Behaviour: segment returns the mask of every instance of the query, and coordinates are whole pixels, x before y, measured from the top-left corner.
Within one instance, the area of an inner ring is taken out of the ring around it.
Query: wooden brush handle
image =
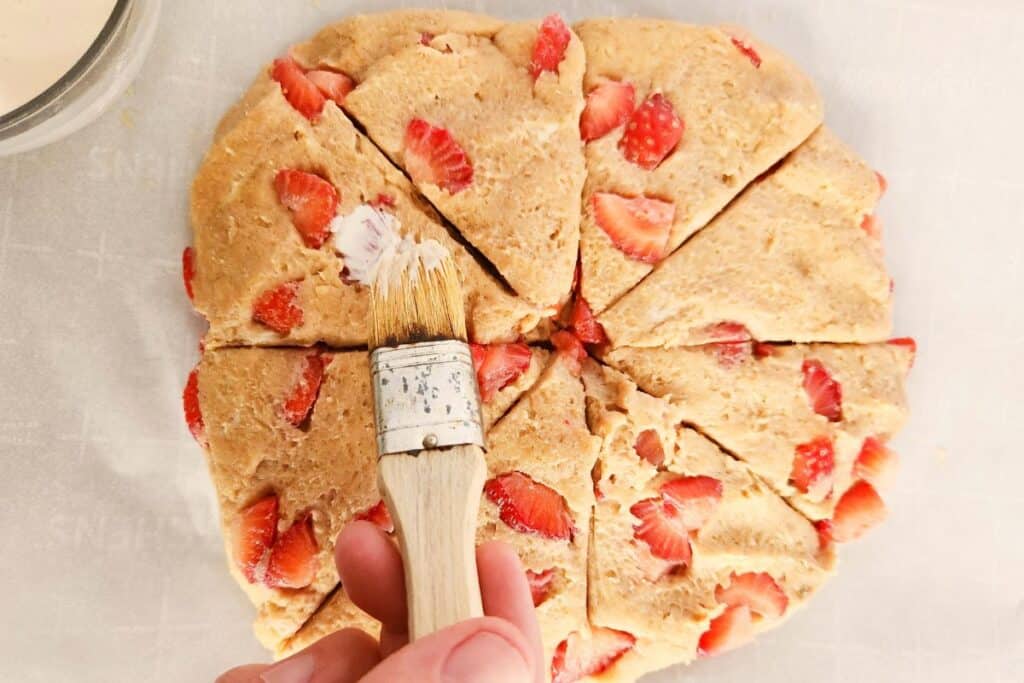
[[[439,451],[423,451],[415,455],[405,454],[385,455],[378,460],[379,484],[395,525],[403,557],[409,617],[409,635],[414,640],[463,620],[483,615],[475,553],[475,535],[480,499],[486,473],[486,466],[482,451],[478,446],[466,445]]]

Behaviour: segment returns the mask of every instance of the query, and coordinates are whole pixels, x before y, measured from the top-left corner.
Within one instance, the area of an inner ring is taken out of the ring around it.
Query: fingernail
[[[502,637],[492,633],[483,632],[475,635],[460,644],[451,652],[442,669],[442,683],[521,683],[531,680],[531,670],[518,649]]]
[[[315,671],[315,661],[311,653],[305,652],[279,662],[259,676],[264,683],[309,683]]]

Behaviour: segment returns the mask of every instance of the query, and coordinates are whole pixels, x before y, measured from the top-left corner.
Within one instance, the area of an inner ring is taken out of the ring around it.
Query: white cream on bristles
[[[414,282],[419,272],[417,268],[411,268],[418,260],[427,271],[439,266],[449,253],[446,247],[435,240],[429,239],[418,243],[409,237],[401,237],[398,231],[400,223],[393,215],[363,203],[346,215],[339,215],[331,223],[334,247],[343,256],[347,278],[362,285],[370,286],[381,277],[385,278],[379,284],[385,293],[389,285],[409,269],[409,279]]]

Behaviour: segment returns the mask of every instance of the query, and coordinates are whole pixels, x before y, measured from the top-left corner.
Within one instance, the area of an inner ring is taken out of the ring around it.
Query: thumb
[[[483,617],[462,622],[422,638],[398,650],[361,679],[360,683],[393,683],[397,681],[419,681],[423,683],[534,683],[535,663],[526,639],[510,622],[494,617]]]

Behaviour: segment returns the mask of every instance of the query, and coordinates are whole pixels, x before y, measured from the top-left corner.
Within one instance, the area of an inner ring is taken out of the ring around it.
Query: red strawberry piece
[[[819,360],[810,359],[803,362],[802,369],[804,379],[803,385],[811,406],[816,413],[825,417],[830,421],[835,422],[842,420],[842,391],[841,384],[833,378],[823,364]]]
[[[683,516],[678,507],[662,498],[648,498],[631,505],[630,511],[640,522],[634,526],[634,537],[647,545],[654,556],[680,566],[687,566],[690,562],[692,554],[689,536],[689,529]]]
[[[301,67],[290,57],[275,59],[271,74],[272,78],[280,84],[283,94],[291,106],[308,119],[315,122],[319,117],[327,100],[317,86],[309,80]]]
[[[310,71],[305,74],[306,78],[316,86],[323,96],[341,106],[345,97],[355,86],[354,81],[345,74],[327,70],[319,69]]]
[[[189,374],[182,396],[185,419],[190,432],[198,443],[205,448],[207,444],[204,422],[200,407],[198,392],[198,367],[195,367]]]
[[[602,344],[607,343],[608,339],[603,327],[594,317],[588,304],[582,296],[577,296],[573,309],[571,321],[571,326],[577,338],[584,343],[593,344]]]
[[[715,593],[716,600],[731,607],[745,605],[755,614],[768,618],[778,618],[784,614],[788,605],[788,597],[772,576],[764,572],[752,573],[732,574],[730,583],[727,587],[717,586]]]
[[[305,357],[300,377],[291,388],[284,404],[284,416],[289,423],[297,427],[303,423],[310,414],[317,399],[326,366],[325,358],[318,353],[315,353]]]
[[[330,235],[330,224],[337,212],[339,193],[332,184],[317,175],[293,169],[283,169],[278,172],[275,178],[275,187],[279,200],[292,213],[292,221],[307,246],[311,248],[320,248]]]
[[[822,436],[796,447],[792,471],[790,477],[790,483],[799,490],[807,494],[814,500],[824,500],[831,492],[833,485],[833,476],[835,461],[833,442],[829,437]]]
[[[582,370],[582,361],[587,358],[587,353],[581,341],[573,334],[565,330],[560,330],[552,334],[550,341],[557,351],[560,359],[565,362],[571,373],[575,376],[579,376]]]
[[[194,250],[191,246],[185,248],[182,255],[182,268],[184,285],[187,296],[190,300],[194,300],[193,281],[195,274]]]
[[[527,569],[526,574],[532,596],[534,607],[538,606],[549,598],[555,575],[555,570],[550,568],[539,572]]]
[[[394,525],[388,509],[383,499],[368,509],[355,515],[355,520],[367,521],[371,522],[389,534],[394,532]]]
[[[732,321],[725,321],[712,324],[704,328],[703,332],[709,337],[717,341],[728,342],[738,342],[751,340],[752,336],[746,326],[740,323]]]
[[[814,526],[818,534],[819,550],[825,551],[831,548],[834,540],[833,535],[833,526],[831,520],[826,519],[814,522]]]
[[[556,647],[552,661],[552,683],[572,683],[588,676],[596,676],[606,671],[635,646],[636,638],[627,632],[601,627],[592,627],[589,639],[583,637],[577,632],[572,633]]]
[[[759,359],[769,357],[775,355],[776,351],[776,347],[772,344],[764,342],[754,342],[752,351],[754,356]]]
[[[731,41],[738,50],[747,57],[756,68],[760,68],[762,60],[758,52],[747,42],[737,37],[731,37]]]
[[[750,356],[752,352],[752,342],[719,342],[707,345],[707,347],[715,356],[720,365],[726,368],[732,368],[741,364],[743,360]]]
[[[712,657],[741,646],[753,640],[754,635],[751,609],[745,605],[740,605],[727,608],[723,613],[711,621],[709,629],[702,634],[698,646],[698,655],[704,657]]]
[[[710,519],[722,497],[723,489],[721,481],[707,476],[679,476],[663,483],[659,488],[663,498],[677,508],[687,529],[698,530]]]
[[[634,450],[640,458],[648,462],[655,467],[659,467],[663,464],[665,456],[664,449],[660,438],[656,430],[652,429],[647,429],[638,434],[634,444]]]
[[[868,437],[864,441],[854,466],[854,476],[870,483],[876,488],[886,488],[891,482],[895,473],[897,461],[895,452],[888,448],[882,439],[875,437]]]
[[[429,46],[434,37],[434,34],[427,32],[421,32],[419,41],[421,45]]]
[[[633,111],[635,104],[635,87],[630,83],[615,81],[606,81],[596,87],[587,94],[585,107],[581,115],[580,124],[581,139],[585,142],[600,138],[626,122]]]
[[[631,115],[626,125],[625,131],[619,143],[619,147],[627,161],[634,163],[644,169],[653,170],[675,149],[684,132],[684,123],[676,114],[670,101],[660,93],[654,93],[647,98]]]
[[[486,345],[470,344],[481,400],[487,403],[503,388],[517,379],[529,368],[533,354],[525,343],[499,343]]]
[[[600,192],[594,194],[591,199],[595,221],[608,236],[616,247],[631,258],[648,263],[656,263],[664,257],[670,230],[673,222],[675,210],[674,204],[645,197],[628,198],[617,194]]]
[[[837,504],[832,519],[832,537],[838,542],[846,542],[858,539],[870,529],[883,521],[887,514],[885,504],[872,485],[864,481],[858,481],[845,492]]]
[[[880,239],[882,235],[882,224],[879,218],[873,214],[868,214],[864,216],[860,227],[871,237],[876,239]]]
[[[880,194],[883,195],[887,192],[888,186],[888,182],[886,178],[881,172],[875,171],[875,175],[880,189]]]
[[[303,588],[312,583],[316,573],[318,547],[312,524],[311,514],[307,514],[294,522],[279,538],[271,550],[264,581],[267,586],[273,588]]]
[[[379,209],[388,208],[394,208],[396,205],[396,201],[393,195],[383,193],[379,193],[375,198],[368,203],[372,206]]]
[[[473,179],[473,168],[467,154],[447,129],[433,126],[423,119],[414,118],[408,124],[404,140],[404,158],[406,170],[414,182],[433,184],[453,195],[470,186]]]
[[[281,334],[287,334],[293,328],[302,324],[303,320],[303,312],[298,303],[298,282],[288,282],[263,292],[255,301],[253,309],[253,319],[262,324]]]
[[[557,72],[571,38],[570,31],[558,14],[550,14],[542,20],[534,46],[529,71],[534,79],[538,78],[545,71]]]
[[[484,489],[487,498],[499,508],[500,517],[509,527],[524,533],[534,533],[547,538],[562,540],[571,540],[575,532],[573,520],[565,499],[555,490],[534,480],[520,472],[513,471],[501,475],[488,481]]]
[[[888,340],[888,344],[895,346],[907,348],[911,354],[911,368],[913,365],[914,357],[916,356],[917,348],[916,342],[913,338],[907,337],[897,338]]]
[[[278,510],[278,497],[272,494],[252,504],[240,512],[235,529],[234,549],[235,560],[241,572],[249,583],[257,583],[263,579],[266,556],[274,542],[277,532]]]

